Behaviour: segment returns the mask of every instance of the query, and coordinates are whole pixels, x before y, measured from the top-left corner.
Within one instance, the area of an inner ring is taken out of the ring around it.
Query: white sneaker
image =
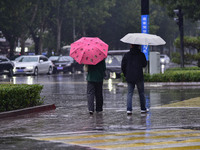
[[[132,111],[127,111],[127,115],[132,115]]]
[[[141,113],[145,113],[149,112],[149,109],[145,109],[147,110],[141,110]]]

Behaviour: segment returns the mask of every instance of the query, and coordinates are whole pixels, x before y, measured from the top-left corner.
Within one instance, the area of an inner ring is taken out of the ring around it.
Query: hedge
[[[144,74],[144,81],[149,82],[200,82],[200,71],[174,71],[172,72],[167,72],[163,74],[155,74],[151,75],[147,74]]]
[[[144,75],[144,81],[147,82],[200,82],[200,68],[198,67],[189,67],[187,68],[175,68],[167,70],[164,74],[155,74],[151,75],[146,73]],[[122,81],[125,82],[125,78],[123,74],[121,74]]]
[[[31,85],[23,84],[0,84],[0,112],[9,111],[19,109],[36,106],[39,105],[43,104],[43,98],[40,97],[40,94],[43,88],[43,86],[38,84]]]

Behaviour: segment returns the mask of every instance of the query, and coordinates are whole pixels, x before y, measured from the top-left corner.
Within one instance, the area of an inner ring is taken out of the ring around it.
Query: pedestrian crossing
[[[72,145],[76,145],[85,147],[89,147],[91,149],[98,149],[121,150],[133,150],[131,149],[138,150],[165,150],[191,150],[200,149],[200,130],[180,129],[155,129],[153,130],[136,130],[120,132],[84,132],[68,133],[70,134],[65,133],[46,135],[39,135],[31,138],[33,139],[54,142],[58,142]]]

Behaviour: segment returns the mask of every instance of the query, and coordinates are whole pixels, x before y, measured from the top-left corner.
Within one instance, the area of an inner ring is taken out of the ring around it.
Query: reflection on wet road
[[[126,116],[126,99],[127,89],[117,85],[120,81],[120,79],[113,79],[105,80],[103,88],[104,102],[104,110],[102,114],[89,115],[87,109],[87,102],[86,89],[87,83],[85,74],[60,74],[56,75],[41,75],[37,77],[27,76],[16,76],[11,79],[7,78],[0,78],[0,83],[29,84],[40,84],[44,86],[41,96],[44,97],[44,104],[50,104],[55,103],[56,107],[56,110],[36,114],[32,114],[1,120],[0,127],[0,137],[12,137],[21,136],[22,144],[30,141],[25,140],[24,137],[43,140],[50,138],[58,138],[65,137],[69,138],[59,142],[68,144],[86,146],[90,145],[92,148],[115,149],[117,144],[119,149],[123,149],[124,143],[127,145],[126,149],[130,149],[134,147],[148,149],[147,147],[158,148],[156,145],[164,145],[170,147],[180,147],[183,143],[183,147],[193,148],[190,145],[199,146],[199,136],[200,122],[199,118],[200,108],[192,106],[188,107],[182,107],[181,104],[187,105],[186,100],[190,99],[190,103],[195,100],[194,98],[200,97],[200,86],[190,87],[183,87],[179,86],[175,87],[145,87],[145,95],[150,111],[147,115],[141,115],[139,108],[139,98],[137,90],[134,91],[133,102],[133,116]],[[95,136],[93,137],[87,137],[87,139],[73,140],[71,136]],[[177,137],[174,132],[175,128],[179,131],[181,136]],[[48,141],[58,141],[63,139],[50,139]],[[176,107],[167,105],[167,104],[176,103]],[[170,130],[169,133],[161,133],[166,130]],[[197,132],[194,130],[189,131],[185,129],[197,129]],[[142,132],[146,135],[138,135],[136,134]],[[143,143],[144,147],[140,147],[139,143]],[[173,141],[180,142],[177,144],[173,143]],[[99,134],[105,137],[97,137]],[[4,144],[0,144],[0,147],[5,146]],[[88,140],[94,143],[87,143]],[[158,134],[153,133],[158,131]],[[188,136],[185,135],[189,132]],[[118,143],[120,141],[123,143]]]

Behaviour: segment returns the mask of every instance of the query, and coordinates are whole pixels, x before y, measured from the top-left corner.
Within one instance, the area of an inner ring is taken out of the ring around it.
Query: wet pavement
[[[192,142],[186,142],[185,147],[193,145],[200,149],[200,141],[197,140],[200,138],[200,120],[199,116],[200,112],[200,107],[189,107],[180,105],[175,107],[168,107],[168,104],[184,101],[193,98],[200,97],[200,86],[161,86],[157,87],[145,86],[145,93],[147,104],[150,108],[150,112],[147,114],[141,114],[139,107],[139,97],[136,89],[133,98],[133,116],[126,116],[126,88],[117,86],[120,81],[119,79],[113,79],[105,80],[103,88],[104,102],[104,111],[100,114],[88,115],[86,89],[87,84],[85,78],[85,74],[76,74],[72,75],[68,74],[59,74],[57,75],[41,75],[37,77],[25,76],[17,76],[12,79],[2,78],[0,80],[1,83],[9,83],[7,82],[18,84],[24,83],[29,84],[36,84],[36,83],[44,85],[44,88],[41,94],[44,99],[44,104],[50,104],[55,103],[56,107],[56,110],[39,113],[31,114],[10,118],[0,119],[0,145],[1,149],[74,149],[133,149],[139,145],[131,145],[125,140],[120,139],[121,145],[128,145],[119,147],[111,146],[104,147],[102,146],[105,141],[98,145],[92,146],[92,144],[80,144],[80,142],[72,141],[73,138],[83,140],[83,136],[90,136],[98,138],[94,140],[99,140],[99,135],[103,136],[108,142],[111,137],[118,138],[123,134],[128,138],[130,138],[127,133],[137,134],[138,132],[142,132],[146,135],[153,136],[168,136],[169,133],[165,133],[166,130],[175,134],[174,131],[181,132],[194,135],[189,137],[174,137],[169,139],[174,141],[195,140]],[[164,142],[162,141],[156,141],[153,140],[143,141],[145,143],[154,142],[152,143]],[[111,141],[110,145],[117,145],[116,142]],[[150,149],[146,147],[139,147],[142,149]],[[95,139],[89,139],[92,137],[86,137],[91,141]],[[154,131],[160,133],[155,135]],[[159,147],[151,147],[154,148],[161,148]]]

